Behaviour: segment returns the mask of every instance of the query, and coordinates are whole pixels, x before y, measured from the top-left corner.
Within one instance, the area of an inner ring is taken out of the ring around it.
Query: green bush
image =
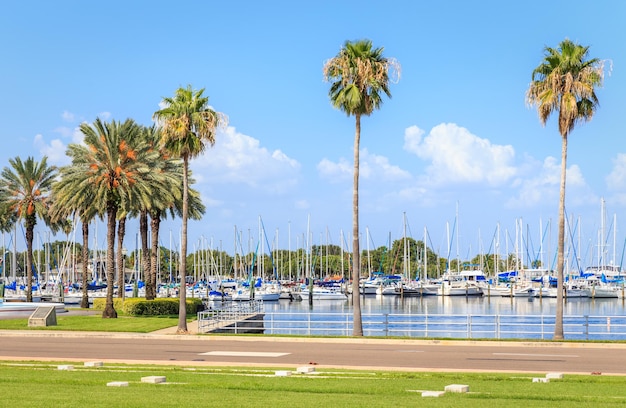
[[[131,316],[156,316],[177,315],[179,312],[179,299],[175,298],[159,298],[152,300],[148,300],[141,298],[114,298],[114,308],[119,311]],[[186,301],[187,314],[195,314],[204,308],[201,299],[195,298],[187,298]],[[95,298],[93,304],[93,310],[104,310],[106,303],[106,298]]]

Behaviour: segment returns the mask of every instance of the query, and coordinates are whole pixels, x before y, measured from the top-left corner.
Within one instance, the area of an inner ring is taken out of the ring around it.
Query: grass
[[[117,319],[103,319],[100,312],[95,312],[95,314],[83,315],[72,315],[56,314],[57,326],[37,327],[28,327],[28,316],[17,318],[0,320],[0,330],[54,330],[87,331],[123,332],[146,333],[178,325],[178,316],[136,317],[125,316],[120,314]]]
[[[502,407],[609,407],[626,406],[626,393],[624,389],[624,377],[612,376],[566,375],[564,379],[547,383],[533,383],[532,378],[546,374],[428,373],[345,370],[327,370],[310,374],[296,374],[286,377],[275,375],[277,370],[295,371],[295,367],[275,368],[250,368],[106,364],[101,368],[85,367],[82,363],[54,362],[18,362],[0,361],[0,387],[3,391],[0,407],[120,407],[124,406],[141,407],[170,406],[201,407],[223,406],[248,407],[276,407],[296,405],[300,407],[405,407],[409,406],[483,408],[487,406]],[[57,326],[28,328],[28,317],[0,320],[0,329],[107,331],[144,333],[177,325],[178,316],[156,317],[132,317],[121,315],[116,319],[104,319],[98,313],[91,315],[57,315]],[[448,384],[466,384],[470,386],[470,394],[446,394],[438,398],[421,397],[422,390],[443,391]],[[166,384],[143,384],[140,378],[154,375],[166,376]],[[106,387],[111,381],[128,381],[129,387]],[[72,364],[75,370],[59,370],[59,365]]]
[[[21,407],[119,407],[123,406],[142,407],[169,406],[202,407],[223,406],[246,407],[360,407],[445,407],[462,406],[466,408],[491,406],[528,407],[604,406],[609,407],[626,406],[623,377],[567,375],[564,379],[545,383],[534,383],[530,374],[409,373],[376,371],[339,370],[319,371],[313,374],[294,374],[290,376],[275,376],[277,369],[258,368],[194,367],[109,364],[95,368],[73,362],[74,370],[59,370],[59,365],[73,363],[55,362],[0,362],[0,389],[4,390],[0,406]],[[438,399],[421,397],[421,390],[443,391],[448,384],[465,384],[470,386],[470,393],[464,394],[447,393]],[[141,383],[141,378],[154,375],[166,376],[166,384]],[[128,381],[129,387],[106,387],[111,381]],[[292,367],[285,370],[296,370]]]

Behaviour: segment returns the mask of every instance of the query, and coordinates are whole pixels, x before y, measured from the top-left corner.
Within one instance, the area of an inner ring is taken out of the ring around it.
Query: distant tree
[[[545,52],[543,60],[540,65],[533,70],[531,83],[526,94],[526,100],[529,105],[537,107],[540,121],[544,126],[553,112],[558,112],[558,129],[562,138],[561,163],[557,263],[557,303],[554,339],[560,340],[564,339],[563,328],[563,291],[564,269],[565,215],[565,199],[568,137],[576,124],[591,120],[598,106],[598,99],[594,89],[602,85],[604,76],[604,62],[596,58],[588,59],[588,53],[589,47],[581,46],[565,38],[557,48],[545,47]]]
[[[347,40],[337,55],[324,63],[323,72],[325,79],[331,83],[329,94],[331,102],[334,107],[343,111],[349,116],[354,116],[356,121],[356,127],[353,152],[354,156],[353,185],[353,229],[352,233],[353,243],[352,275],[353,331],[353,336],[363,336],[361,312],[359,283],[361,274],[359,236],[359,156],[361,125],[361,117],[370,115],[381,106],[383,93],[389,97],[390,71],[396,72],[399,78],[399,64],[394,60],[383,56],[383,48],[373,48],[371,40],[360,40],[352,42]]]

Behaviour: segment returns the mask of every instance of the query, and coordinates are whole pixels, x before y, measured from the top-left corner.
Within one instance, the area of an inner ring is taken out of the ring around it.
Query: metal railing
[[[228,303],[222,307],[212,308],[197,313],[198,327],[198,333],[205,333],[217,328],[227,325],[232,325],[236,328],[239,323],[248,317],[264,313],[263,302],[260,300],[250,300],[252,301]]]
[[[554,333],[555,317],[546,315],[476,315],[424,314],[401,314],[385,313],[383,314],[362,314],[363,331],[365,336],[430,338],[462,338],[466,339],[479,338],[502,339],[537,339],[550,340]],[[352,313],[296,313],[270,312],[264,316],[264,334],[285,334],[315,336],[327,335],[350,336],[353,330]],[[566,339],[579,340],[626,340],[626,316],[569,315],[563,318],[564,335]]]

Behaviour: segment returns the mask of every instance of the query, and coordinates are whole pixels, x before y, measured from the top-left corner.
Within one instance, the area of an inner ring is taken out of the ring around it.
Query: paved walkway
[[[176,332],[178,328],[178,326],[174,326],[170,327],[154,331],[153,334],[176,334]],[[195,320],[187,323],[187,327],[189,334],[198,334],[198,322],[199,321]]]

